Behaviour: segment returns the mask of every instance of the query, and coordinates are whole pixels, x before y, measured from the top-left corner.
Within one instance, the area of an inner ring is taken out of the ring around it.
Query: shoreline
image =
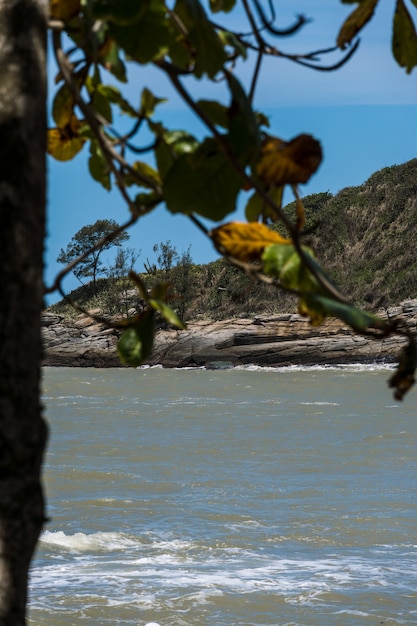
[[[328,319],[321,326],[312,327],[307,319],[297,314],[288,313],[269,316],[219,321],[199,321],[189,323],[187,330],[157,330],[153,354],[143,365],[161,365],[166,368],[205,367],[216,364],[212,369],[221,369],[226,366],[251,365],[265,367],[366,364],[390,364],[397,361],[400,350],[406,339],[396,336],[375,340],[355,334],[350,328],[336,319]],[[42,317],[42,333],[44,348],[43,366],[56,367],[125,367],[119,363],[116,348],[119,334],[113,329],[109,329],[86,316],[81,316],[72,321],[64,321],[60,316],[44,313]],[[391,319],[396,319],[403,328],[411,332],[417,332],[417,300],[407,300],[396,307],[392,307],[380,314]]]

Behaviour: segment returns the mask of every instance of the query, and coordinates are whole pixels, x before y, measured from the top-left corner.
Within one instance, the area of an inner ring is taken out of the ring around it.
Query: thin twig
[[[260,30],[257,25],[248,2],[247,0],[242,0],[244,8],[250,24],[252,30],[251,35],[253,35],[258,43],[260,49],[263,50],[266,45],[263,39],[260,34]]]
[[[344,57],[340,60],[334,64],[327,66],[311,63],[300,58],[292,57],[288,56],[288,58],[297,64],[301,65],[310,69],[318,71],[329,72],[335,71],[345,65],[357,50],[360,44],[360,39],[357,39],[355,43]],[[331,48],[326,51],[330,52]]]
[[[188,217],[201,232],[207,236],[210,237],[209,230],[205,226],[194,214],[190,214]]]
[[[259,50],[257,57],[257,59],[254,71],[252,78],[251,85],[248,97],[250,102],[253,104],[254,97],[261,66],[263,55],[264,54],[263,50]]]
[[[298,15],[294,24],[286,29],[279,29],[272,26],[276,18],[275,14],[275,10],[273,4],[271,0],[269,0],[269,7],[271,11],[271,20],[267,20],[265,14],[261,5],[258,0],[252,0],[258,13],[260,19],[264,28],[273,35],[282,37],[292,35],[299,31],[302,26],[310,21],[312,21],[302,15]]]

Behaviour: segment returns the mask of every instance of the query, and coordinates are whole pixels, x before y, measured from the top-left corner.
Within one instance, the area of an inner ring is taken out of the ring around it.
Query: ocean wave
[[[340,406],[340,404],[336,402],[320,401],[301,401],[297,403],[301,405],[314,406]]]
[[[101,560],[97,557],[69,562],[58,561],[46,567],[33,568],[32,581],[53,588],[64,580],[66,587],[81,588],[88,583],[91,595],[108,585],[109,600],[113,599],[111,587],[120,601],[122,593],[126,593],[125,601],[132,601],[132,582],[138,591],[157,596],[166,592],[178,594],[193,595],[195,599],[199,594],[226,593],[248,593],[271,592],[285,595],[287,600],[305,593],[319,593],[332,591],[336,586],[341,593],[345,590],[396,588],[398,592],[406,586],[410,588],[416,583],[416,573],[411,563],[405,569],[409,581],[405,582],[402,569],[384,558],[378,562],[365,558],[333,557],[314,559],[273,559],[237,554],[219,554],[217,559],[206,559],[200,554],[197,558],[181,559],[172,556],[162,561],[161,556],[141,559],[131,559],[128,550],[123,558]],[[97,577],[97,588],[93,582]]]
[[[365,372],[393,370],[395,366],[393,364],[383,363],[351,363],[349,364],[333,364],[311,365],[297,365],[275,366],[264,366],[252,364],[235,366],[233,369],[237,370],[254,371],[284,372],[305,372],[324,371],[328,372],[332,371]]]
[[[69,551],[82,552],[97,552],[121,550],[132,547],[137,545],[137,541],[122,533],[116,532],[101,532],[89,534],[78,532],[71,535],[67,535],[62,531],[52,531],[46,530],[41,536],[40,543],[51,547],[62,548]]]
[[[360,372],[387,371],[393,371],[395,368],[395,364],[378,362],[372,363],[359,363],[322,364],[300,365],[283,365],[271,366],[255,364],[244,364],[234,365],[224,368],[217,368],[202,366],[192,366],[176,367],[172,369],[178,372],[184,371],[209,371],[210,373],[217,372],[232,371],[275,372],[279,373],[306,372],[324,371],[328,372],[335,371]],[[142,370],[159,369],[166,369],[161,365],[156,365],[152,366],[144,365],[137,368]]]

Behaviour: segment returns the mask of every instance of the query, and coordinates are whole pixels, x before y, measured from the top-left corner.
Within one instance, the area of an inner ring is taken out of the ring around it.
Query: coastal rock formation
[[[62,317],[54,314],[44,313],[42,317],[42,333],[44,352],[44,364],[48,366],[97,367],[121,367],[116,351],[118,336],[115,330],[107,328],[104,324],[99,324],[89,317],[81,316],[72,321],[64,321]]]
[[[378,341],[357,335],[338,320],[332,319],[317,327],[312,327],[307,319],[295,314],[281,314],[268,317],[258,317],[254,319],[239,319],[213,322],[209,321],[189,322],[187,331],[163,330],[158,331],[152,356],[147,363],[151,365],[160,364],[166,367],[207,366],[219,367],[223,365],[254,364],[264,366],[307,365],[364,362],[390,362],[396,359],[400,348],[404,341],[400,336],[390,337]],[[70,323],[55,315],[45,313],[43,319],[44,365],[51,366],[120,367],[116,351],[117,332],[83,315]],[[398,320],[402,326],[411,331],[417,331],[417,300],[409,300],[380,314]]]

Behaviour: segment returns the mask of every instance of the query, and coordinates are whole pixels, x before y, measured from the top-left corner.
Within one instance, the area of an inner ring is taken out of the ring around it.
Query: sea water
[[[250,368],[225,370],[105,369],[46,369],[44,373],[44,401],[51,432],[44,475],[50,519],[41,538],[30,575],[30,626],[72,626],[143,625],[154,622],[162,626],[309,626],[417,624],[417,447],[416,390],[401,404],[394,401],[386,384],[390,371],[371,367],[259,369]]]

